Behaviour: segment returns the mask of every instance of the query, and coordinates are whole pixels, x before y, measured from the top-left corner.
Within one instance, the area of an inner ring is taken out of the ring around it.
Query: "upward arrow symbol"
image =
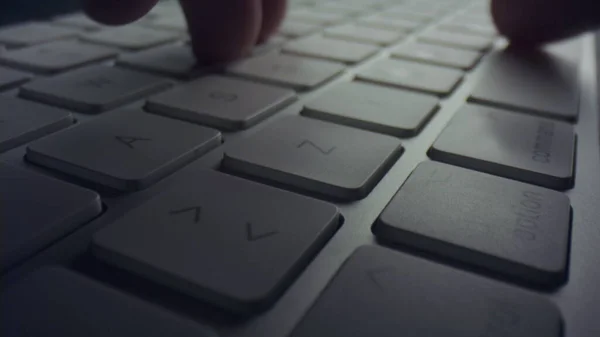
[[[194,212],[194,223],[197,224],[200,222],[201,208],[200,206],[196,206],[194,207],[189,207],[177,210],[173,210],[168,213],[171,215],[176,215],[181,214],[183,213]]]

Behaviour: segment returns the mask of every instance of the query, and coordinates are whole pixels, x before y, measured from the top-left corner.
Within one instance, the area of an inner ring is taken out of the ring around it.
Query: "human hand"
[[[189,30],[195,55],[200,63],[228,62],[248,54],[254,45],[267,39],[277,28],[283,19],[286,9],[286,0],[179,0],[187,18]],[[102,23],[113,25],[125,24],[137,20],[147,13],[157,4],[159,0],[83,0],[85,10],[90,17]]]
[[[583,32],[600,26],[600,1],[596,0],[492,0],[492,13],[499,32],[509,38],[513,44],[520,46],[533,46],[573,36]]]

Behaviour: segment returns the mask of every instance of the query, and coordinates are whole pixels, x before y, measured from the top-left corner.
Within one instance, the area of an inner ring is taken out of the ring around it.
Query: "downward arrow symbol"
[[[168,214],[172,215],[176,215],[184,213],[192,212],[195,214],[194,215],[193,219],[195,224],[198,224],[200,220],[201,211],[201,207],[199,206],[195,206],[197,207],[190,207],[177,210],[173,210]]]
[[[246,224],[246,228],[247,240],[251,242],[253,242],[275,235],[279,232],[275,230],[261,233],[255,233],[253,227],[252,223],[248,222]]]

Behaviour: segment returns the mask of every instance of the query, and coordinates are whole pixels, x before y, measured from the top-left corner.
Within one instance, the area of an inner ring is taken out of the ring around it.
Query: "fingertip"
[[[156,4],[160,0],[83,0],[83,8],[89,17],[101,23],[108,25],[120,25],[129,23],[137,20],[149,12]]]
[[[259,43],[265,42],[271,35],[275,33],[283,20],[287,9],[287,0],[262,0],[262,9],[263,17],[261,29],[258,39]]]
[[[180,0],[186,16],[190,35],[192,39],[192,47],[199,64],[218,64],[230,62],[242,57],[249,55],[256,43],[260,32],[262,16],[260,0],[228,0],[214,1]]]

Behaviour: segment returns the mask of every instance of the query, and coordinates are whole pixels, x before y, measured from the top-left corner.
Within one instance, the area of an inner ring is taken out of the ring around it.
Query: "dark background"
[[[43,19],[57,14],[75,11],[80,7],[80,0],[0,0],[0,25],[4,25],[27,20]]]

